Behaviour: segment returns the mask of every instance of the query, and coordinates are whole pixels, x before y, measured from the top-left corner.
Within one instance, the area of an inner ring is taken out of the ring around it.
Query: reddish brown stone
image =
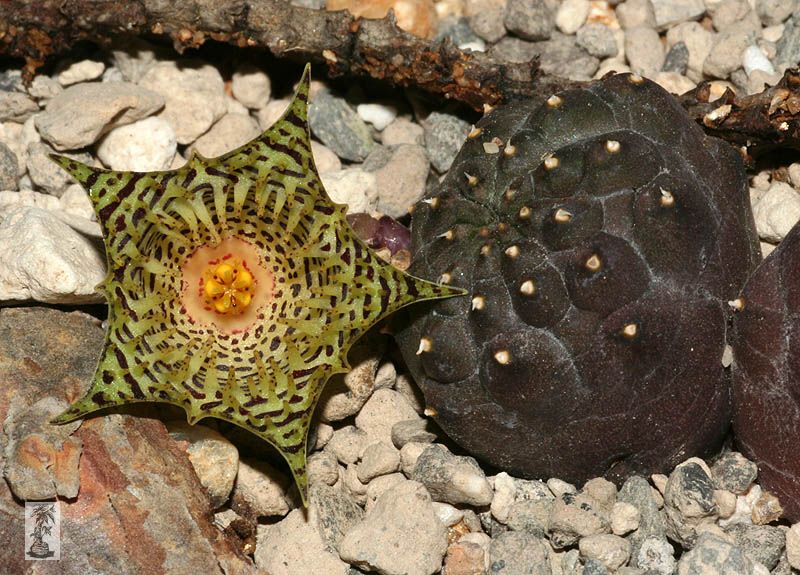
[[[42,564],[23,561],[23,506],[8,489],[8,485],[21,493],[38,490],[53,498],[80,485],[77,497],[61,500],[61,559],[57,564],[58,574],[83,574],[90,572],[145,575],[219,573],[248,575],[258,573],[251,561],[237,550],[233,542],[213,525],[210,503],[184,451],[169,436],[161,420],[118,413],[99,415],[83,422],[72,437],[68,432],[77,426],[52,426],[47,419],[80,394],[91,379],[102,341],[102,332],[96,320],[87,315],[40,308],[0,309],[0,420],[6,421],[0,440],[4,446],[11,443],[14,449],[0,451],[0,457],[10,453],[10,459],[3,462],[7,481],[0,481],[0,571],[12,573],[44,573]],[[15,479],[9,482],[9,469]]]

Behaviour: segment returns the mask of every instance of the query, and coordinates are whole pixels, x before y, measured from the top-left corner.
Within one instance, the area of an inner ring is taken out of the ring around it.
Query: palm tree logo
[[[34,521],[34,528],[32,534],[33,541],[27,553],[30,557],[41,559],[52,557],[55,552],[49,548],[49,544],[45,541],[45,537],[50,536],[55,522],[55,505],[51,503],[34,504],[29,517]]]

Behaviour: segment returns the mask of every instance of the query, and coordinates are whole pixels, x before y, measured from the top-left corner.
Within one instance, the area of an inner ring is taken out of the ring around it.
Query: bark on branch
[[[168,0],[142,0],[127,2],[113,2],[105,0],[0,0],[0,54],[24,58],[28,76],[51,55],[65,51],[78,41],[87,40],[106,45],[121,34],[169,36],[178,51],[198,46],[210,39],[243,47],[265,47],[276,56],[325,63],[331,76],[364,74],[403,86],[413,85],[445,97],[462,101],[479,110],[485,103],[496,104],[510,97],[533,96],[537,85],[538,64],[499,64],[485,54],[463,52],[449,42],[433,43],[406,33],[396,26],[393,16],[380,20],[357,20],[346,11],[330,12],[296,7],[283,0],[190,0],[183,2]]]
[[[747,161],[776,148],[788,148],[800,150],[800,69],[794,68],[786,71],[779,83],[757,94],[737,98],[730,89],[720,98],[709,103],[710,87],[706,82],[678,98],[689,114],[705,127],[707,132],[741,147]]]
[[[484,53],[463,52],[449,42],[435,43],[407,34],[397,27],[392,15],[382,20],[358,20],[346,12],[326,12],[293,6],[286,0],[136,0],[123,2],[107,0],[0,0],[0,54],[25,59],[28,78],[49,56],[62,53],[83,39],[106,45],[122,34],[168,36],[178,52],[201,45],[209,39],[242,47],[264,47],[277,57],[326,63],[330,76],[366,75],[402,86],[414,86],[445,97],[462,101],[476,109],[521,97],[544,97],[574,85],[571,81],[542,73],[536,60],[523,64],[497,62]],[[800,149],[800,70],[789,70],[778,85],[759,94],[738,98],[730,92],[709,104],[710,86],[703,84],[679,98],[691,116],[714,135],[746,148],[750,157],[778,147]]]

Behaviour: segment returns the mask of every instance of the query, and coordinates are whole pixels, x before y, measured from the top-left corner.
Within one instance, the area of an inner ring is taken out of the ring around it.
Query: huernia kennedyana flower
[[[169,403],[184,407],[190,424],[211,416],[237,424],[273,444],[288,462],[304,501],[307,497],[306,442],[312,414],[326,381],[334,374],[348,371],[347,351],[374,324],[401,307],[418,301],[460,295],[463,291],[410,276],[382,261],[356,236],[345,219],[346,206],[332,202],[324,190],[313,162],[307,116],[310,71],[307,66],[290,107],[272,127],[249,143],[218,158],[208,159],[195,154],[180,170],[140,173],[92,168],[64,156],[53,159],[87,189],[103,231],[109,271],[97,289],[107,298],[109,307],[107,334],[96,374],[87,393],[53,421],[64,424],[106,407],[145,401]]]

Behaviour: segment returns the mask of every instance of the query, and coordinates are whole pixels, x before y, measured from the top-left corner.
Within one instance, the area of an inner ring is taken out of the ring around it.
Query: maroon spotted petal
[[[653,83],[631,75],[617,75],[539,102],[517,102],[487,115],[472,133],[436,194],[415,206],[412,229],[413,274],[445,280],[469,290],[470,296],[436,303],[427,315],[418,315],[398,337],[406,360],[442,428],[468,451],[499,468],[527,477],[557,476],[576,483],[600,474],[615,479],[667,470],[690,455],[706,453],[720,444],[732,414],[729,374],[721,363],[729,314],[726,301],[734,298],[760,258],[749,205],[745,175],[738,154],[725,143],[705,136],[670,95]]]

